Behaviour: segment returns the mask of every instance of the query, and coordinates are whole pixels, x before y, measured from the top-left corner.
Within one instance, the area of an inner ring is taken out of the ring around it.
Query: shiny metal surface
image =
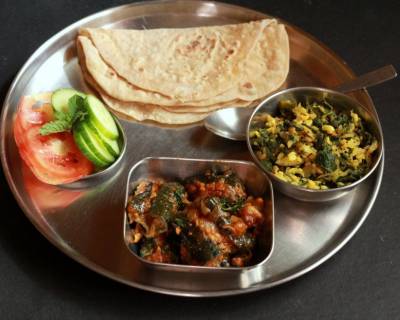
[[[263,13],[227,4],[212,2],[200,2],[187,0],[137,3],[106,10],[79,21],[61,31],[46,42],[35,52],[21,69],[11,86],[4,102],[0,126],[1,133],[0,156],[7,180],[14,195],[27,217],[46,238],[67,255],[96,272],[131,286],[161,293],[185,296],[217,296],[239,294],[275,286],[293,279],[315,268],[337,252],[353,236],[367,216],[376,198],[382,177],[383,161],[372,175],[352,191],[340,199],[326,203],[308,203],[300,202],[277,193],[275,197],[275,233],[274,250],[266,265],[245,282],[239,283],[233,282],[228,288],[221,283],[218,274],[202,280],[200,288],[191,284],[192,273],[179,273],[180,283],[175,282],[178,274],[150,270],[138,262],[125,244],[123,233],[124,227],[124,208],[128,173],[134,164],[145,157],[152,156],[250,160],[250,155],[245,144],[216,137],[201,126],[177,130],[159,128],[121,121],[127,137],[127,150],[116,173],[110,179],[90,188],[71,190],[43,184],[37,181],[23,164],[17,152],[12,133],[13,120],[19,98],[25,94],[71,86],[84,91],[88,90],[84,83],[77,62],[74,39],[80,26],[100,26],[134,28],[177,27],[243,22],[266,17]],[[291,50],[291,64],[286,86],[291,87],[302,85],[333,87],[355,77],[346,64],[326,47],[311,36],[288,24]],[[375,114],[374,106],[366,90],[352,94],[356,99]]]
[[[375,170],[378,166],[383,154],[383,135],[381,126],[378,117],[367,109],[356,100],[344,94],[323,88],[311,87],[297,87],[278,92],[264,100],[254,111],[249,120],[247,130],[247,145],[254,161],[267,173],[276,188],[286,195],[302,201],[321,202],[337,199],[349,192],[369,177]],[[310,103],[317,102],[327,101],[339,111],[344,110],[348,111],[353,110],[365,120],[373,134],[377,139],[379,145],[370,168],[366,175],[351,184],[342,187],[325,190],[315,190],[291,184],[280,179],[264,168],[254,152],[251,145],[249,133],[251,129],[252,121],[257,114],[264,113],[274,115],[278,112],[278,108],[280,100],[289,100],[303,103],[303,106],[308,100]]]
[[[346,82],[332,89],[339,92],[346,93],[365,88],[367,88],[383,83],[396,77],[397,76],[397,72],[393,65],[388,65],[383,67],[359,76],[356,78]]]
[[[245,141],[246,139],[246,135],[247,125],[251,115],[255,109],[251,108],[243,108],[233,107],[219,110],[212,113],[204,119],[204,125],[206,129],[215,134],[222,137],[232,140]]]
[[[231,108],[218,110],[212,113],[206,118],[204,120],[204,124],[207,129],[217,135],[229,139],[234,140],[245,141],[246,137],[247,125],[251,115],[254,110],[249,108],[237,108],[233,107]],[[395,78],[397,74],[396,70],[393,65],[388,65],[372,71],[345,82],[333,89],[336,91],[346,93],[374,86]]]
[[[245,184],[248,194],[258,197],[262,197],[265,200],[263,233],[258,236],[258,241],[259,245],[254,254],[255,260],[252,265],[240,268],[226,267],[213,267],[182,265],[175,264],[157,263],[143,259],[138,255],[136,246],[130,246],[127,239],[126,244],[132,251],[135,257],[143,264],[150,268],[167,272],[192,272],[192,286],[195,281],[204,281],[205,277],[216,272],[220,275],[219,281],[222,282],[225,275],[229,275],[229,281],[249,283],[253,273],[259,273],[267,262],[273,250],[274,222],[274,204],[272,184],[266,174],[252,162],[232,160],[217,160],[174,158],[159,157],[155,158],[150,157],[142,160],[134,165],[129,174],[126,197],[125,208],[128,203],[128,196],[136,187],[139,181],[161,179],[168,181],[184,180],[186,178],[204,173],[208,169],[214,169],[218,171],[233,170]],[[130,229],[127,219],[127,215],[125,215],[125,231]],[[232,284],[228,282],[224,285],[229,286]],[[233,280],[235,274],[237,279]],[[179,277],[174,281],[179,281]],[[128,237],[125,233],[125,239]]]

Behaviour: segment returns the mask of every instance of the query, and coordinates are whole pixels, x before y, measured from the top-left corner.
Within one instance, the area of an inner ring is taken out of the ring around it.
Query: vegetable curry
[[[265,200],[247,195],[245,187],[239,178],[230,170],[220,172],[208,170],[204,174],[192,177],[180,182],[148,181],[140,181],[129,198],[126,210],[130,227],[128,234],[130,244],[137,245],[139,255],[144,259],[155,262],[170,263],[216,267],[242,267],[251,264],[257,244],[257,238],[261,232],[264,220],[263,213]]]
[[[345,186],[359,179],[368,172],[373,162],[374,153],[378,148],[377,140],[370,131],[366,122],[354,111],[338,111],[326,101],[309,103],[304,104],[289,100],[282,100],[279,104],[279,113],[276,117],[266,113],[260,113],[253,118],[250,133],[250,143],[256,155],[264,169],[273,173],[276,177],[289,183],[311,189],[327,189]]]

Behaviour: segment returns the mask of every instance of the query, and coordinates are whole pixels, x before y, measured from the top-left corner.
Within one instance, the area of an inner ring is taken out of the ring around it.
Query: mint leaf
[[[77,121],[83,121],[87,114],[84,104],[84,99],[78,95],[73,95],[68,101],[68,109],[66,112],[58,111],[54,111],[55,120],[49,122],[43,125],[40,129],[40,135],[48,135],[53,133],[57,133],[61,132],[70,131],[73,125]]]
[[[75,123],[77,121],[83,121],[86,117],[89,114],[85,111],[78,110],[74,115],[72,121],[72,123]]]
[[[86,109],[84,105],[84,100],[81,96],[77,95],[75,95],[70,98],[68,102],[69,108],[69,112],[72,117],[72,122],[74,123],[77,121],[83,121],[87,114]]]
[[[54,115],[56,120],[65,121],[70,122],[72,119],[69,113],[68,112],[56,111],[55,110]]]
[[[70,122],[63,120],[55,120],[47,123],[42,126],[39,131],[41,135],[46,135],[68,131],[70,130],[72,126],[71,122]]]
[[[77,95],[73,95],[68,101],[68,112],[72,119],[77,111],[82,110],[84,107],[84,100],[81,96]]]

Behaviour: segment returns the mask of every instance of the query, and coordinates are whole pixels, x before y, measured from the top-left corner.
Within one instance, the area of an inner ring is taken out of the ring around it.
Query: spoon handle
[[[394,78],[398,75],[393,65],[388,65],[383,67],[365,74],[360,76],[353,80],[348,81],[334,88],[334,90],[344,93],[346,93],[365,88],[373,86],[384,82]]]

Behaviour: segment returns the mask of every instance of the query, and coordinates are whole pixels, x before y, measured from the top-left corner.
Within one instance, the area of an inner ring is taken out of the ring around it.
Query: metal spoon
[[[242,141],[246,140],[246,135],[247,123],[254,109],[252,108],[243,108],[233,107],[216,111],[211,114],[204,120],[204,124],[207,129],[217,135],[229,139]],[[387,66],[377,69],[346,82],[332,89],[339,92],[346,93],[380,84],[396,77],[397,73],[393,65],[387,65]]]

